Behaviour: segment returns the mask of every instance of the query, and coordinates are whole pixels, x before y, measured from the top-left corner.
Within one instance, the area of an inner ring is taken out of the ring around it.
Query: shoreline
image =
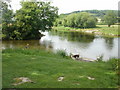
[[[84,29],[78,28],[74,28],[61,26],[55,27],[52,28],[53,31],[68,32],[80,32],[84,33],[89,34],[99,35],[109,37],[119,37],[120,35],[118,32],[118,25],[114,25],[111,27],[105,27],[108,25],[97,25],[97,27],[95,28],[88,28]],[[113,29],[113,30],[112,31],[112,29]]]

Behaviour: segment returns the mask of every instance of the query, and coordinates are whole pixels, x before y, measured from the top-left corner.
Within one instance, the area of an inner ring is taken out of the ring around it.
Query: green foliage
[[[2,30],[3,36],[2,34],[3,38],[2,36],[3,40],[5,37],[6,39],[10,38],[10,37],[13,33],[12,34],[13,30],[13,26],[12,28],[13,20],[13,15],[14,15],[12,10],[10,9],[10,5],[9,4],[5,2],[1,2],[1,9],[0,13],[2,13],[2,21],[1,19],[2,25]]]
[[[63,21],[60,19],[56,19],[54,23],[54,26],[62,26]]]
[[[104,17],[104,20],[108,26],[109,28],[112,24],[113,26],[117,21],[117,16],[115,12],[113,11],[108,11]]]
[[[111,10],[83,10],[81,11],[75,11],[70,13],[64,14],[67,15],[75,13],[85,12],[89,13],[93,16],[97,17],[102,18],[106,13],[107,12],[111,11]],[[112,10],[113,11],[115,11],[113,12],[117,15],[119,12],[117,11],[119,10]],[[120,15],[120,14],[119,14],[119,15]]]
[[[56,54],[61,55],[59,56],[66,57],[67,55],[67,53],[63,50],[58,50]]]
[[[104,19],[104,16],[107,14],[105,13],[112,12],[116,15],[120,15],[119,14],[118,10],[83,10],[81,11],[76,11],[69,13],[59,15],[59,20],[62,20],[63,22],[63,26],[68,26],[67,23],[67,19],[66,21],[67,17],[68,16],[72,14],[75,14],[73,15],[77,14],[77,15],[81,13],[89,13],[89,15],[93,17],[99,18],[102,20],[96,24],[102,25],[106,25],[106,23]],[[94,23],[93,19],[94,20],[93,18],[91,22],[93,21]],[[95,26],[92,24],[90,24],[94,26],[91,27],[93,27]],[[89,21],[87,22],[89,23]],[[85,17],[86,17],[86,16],[85,15]],[[119,21],[119,18],[118,19]],[[96,21],[97,20],[95,20],[95,21]],[[85,23],[85,25],[86,25],[86,24]],[[89,26],[90,26],[90,25],[89,25]]]
[[[48,30],[53,26],[53,22],[57,16],[57,8],[50,5],[50,2],[21,2],[21,4],[22,8],[16,12],[15,18],[16,22],[17,29],[20,34],[19,34],[22,39],[36,39],[40,38],[40,35],[39,30],[46,31],[44,30]]]
[[[120,63],[120,59],[113,58],[108,61],[106,62],[108,63],[112,66],[111,69],[115,71],[118,70],[119,70],[120,65],[119,67]]]
[[[64,18],[68,16],[66,15],[63,14],[59,15],[59,17],[55,20],[54,25],[55,26],[65,26],[66,22],[65,23],[66,19]]]
[[[56,7],[49,5],[52,3],[48,2],[41,2],[43,1],[38,2],[34,2],[24,1],[26,2],[21,2],[21,4],[22,8],[16,11],[15,16],[14,14],[14,18],[10,17],[12,13],[8,8],[7,4],[5,4],[2,6],[6,9],[4,10],[3,8],[3,17],[4,15],[3,19],[6,19],[3,22],[3,34],[7,35],[6,36],[5,40],[6,39],[14,39],[18,40],[25,39],[39,39],[41,37],[41,33],[40,35],[39,30],[45,31],[46,30],[50,30],[53,25],[53,23],[55,20],[57,16],[58,10]],[[13,18],[14,22],[12,23],[11,23],[7,21],[11,21]]]
[[[66,27],[67,26],[67,27],[74,27],[74,28],[91,28],[96,26],[97,19],[95,17],[91,16],[89,13],[83,12],[82,13],[77,13],[78,14],[74,13],[74,14],[70,14],[70,15],[68,15],[68,16],[61,19],[61,18],[59,18],[60,20],[59,21],[61,20],[62,23],[62,25]],[[59,25],[55,25],[55,26],[59,26]],[[57,21],[56,21],[57,22]],[[59,23],[59,22],[58,22]],[[56,24],[57,24],[57,23]]]
[[[10,24],[12,21],[13,16],[13,12],[10,8],[9,10],[10,6],[10,5],[5,2],[1,2],[1,11],[0,11],[2,14],[2,22],[6,22],[6,24]]]
[[[75,27],[76,26],[75,22],[76,18],[76,14],[70,14],[67,18],[67,23],[66,21],[67,25],[67,26],[71,27]]]

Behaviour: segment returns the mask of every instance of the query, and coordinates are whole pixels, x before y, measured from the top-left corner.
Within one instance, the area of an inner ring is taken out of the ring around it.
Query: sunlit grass
[[[98,31],[99,29],[101,33],[102,32],[104,34],[111,34],[118,35],[118,25],[113,25],[110,27],[109,27],[106,25],[97,25],[98,29]]]

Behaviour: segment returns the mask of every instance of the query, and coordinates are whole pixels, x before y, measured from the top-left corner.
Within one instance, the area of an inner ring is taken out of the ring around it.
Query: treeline
[[[102,12],[100,16],[103,16],[101,17],[97,17],[97,15],[92,13],[96,13],[100,11],[98,10],[85,10],[87,11],[76,12],[75,14],[75,12],[67,14],[63,14],[59,15],[59,16],[58,20],[57,18],[54,24],[56,26],[63,26],[67,27],[82,28],[92,28],[96,27],[96,24],[103,24],[108,25],[109,28],[110,26],[116,24],[114,23],[118,23],[118,16],[116,11],[112,10],[104,10],[100,12]],[[103,13],[104,11],[104,15]]]
[[[107,13],[107,12],[112,11],[117,15],[118,15],[118,10],[83,10],[81,11],[75,11],[70,13],[66,13],[66,15],[72,14],[75,13],[86,12],[90,13],[94,16],[101,18]]]
[[[12,9],[11,8],[10,3],[4,1],[0,1],[1,5],[0,13],[2,13],[2,39],[11,39],[18,40],[35,39],[39,39],[41,35],[39,31],[40,30],[44,31],[46,30],[50,30],[54,24],[54,26],[61,26],[79,28],[92,28],[96,27],[97,21],[98,21],[97,16],[102,16],[101,20],[102,22],[103,23],[108,25],[109,27],[114,24],[117,23],[117,17],[119,20],[119,16],[118,18],[117,15],[116,11],[106,11],[90,10],[80,11],[82,12],[76,11],[75,12],[68,14],[62,14],[58,16],[58,8],[53,6],[52,7],[50,2],[46,2],[40,1],[41,2],[36,2],[36,0],[31,0],[35,2],[31,2],[27,1],[25,2],[21,2],[21,5],[22,7],[14,13]],[[100,15],[101,14],[103,15]]]
[[[43,30],[42,31],[51,29],[52,25],[53,27],[53,23],[55,20],[57,16],[58,18],[58,8],[53,6],[52,7],[50,2],[44,2],[42,1],[38,2],[34,2],[24,1],[26,2],[21,2],[21,4],[22,8],[21,8],[14,13],[12,9],[11,8],[10,3],[6,2],[1,2],[2,4],[1,10],[0,12],[2,12],[2,39],[11,39],[18,40],[35,39],[39,39],[41,35],[39,31],[39,30]]]
[[[67,16],[62,18],[58,18],[54,24],[56,26],[62,25],[66,27],[82,28],[91,28],[96,26],[97,19],[93,16],[92,17],[89,13],[83,12],[82,13],[72,14],[71,14]]]

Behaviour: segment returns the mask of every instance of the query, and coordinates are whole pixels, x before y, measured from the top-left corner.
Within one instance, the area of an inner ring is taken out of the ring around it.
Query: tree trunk
[[[108,25],[109,28],[111,25]]]

